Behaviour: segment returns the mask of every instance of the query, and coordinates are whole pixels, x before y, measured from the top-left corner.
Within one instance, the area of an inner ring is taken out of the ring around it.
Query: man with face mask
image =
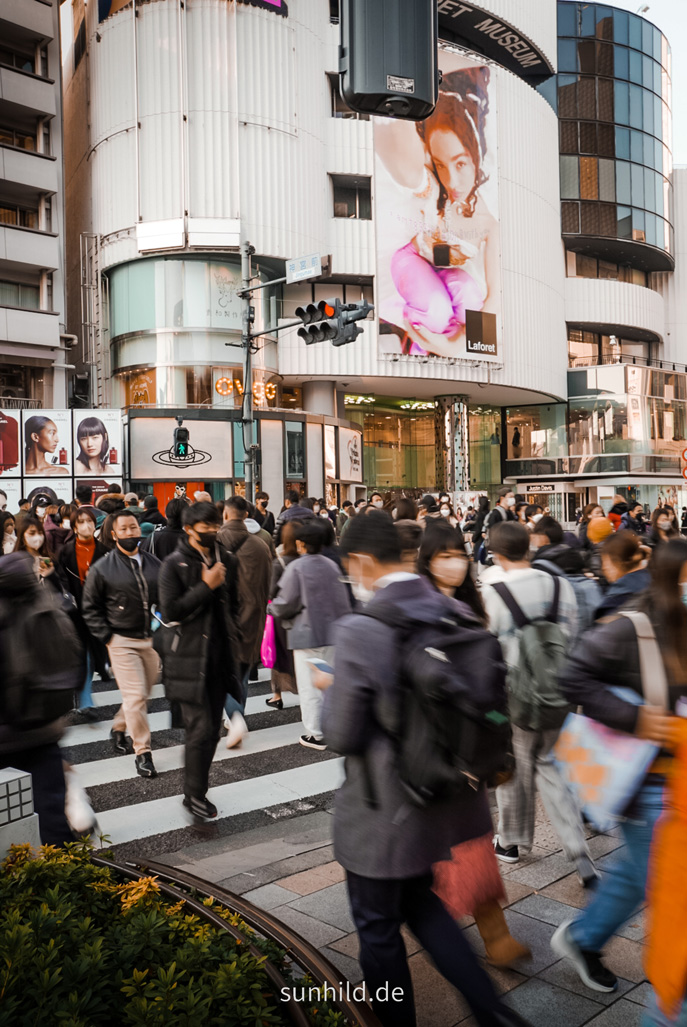
[[[136,517],[125,508],[113,513],[112,532],[115,548],[89,571],[85,584],[82,608],[83,617],[91,633],[107,646],[111,667],[122,696],[122,704],[113,721],[112,735],[115,752],[122,755],[130,751],[126,734],[133,740],[137,773],[145,779],[157,776],[151,753],[151,736],[147,716],[147,701],[160,675],[160,661],[154,649],[151,629],[152,607],[157,604],[157,583],[160,566],[159,559],[146,552],[140,552],[141,528]]]
[[[198,819],[211,819],[217,816],[217,808],[207,797],[210,768],[219,737],[226,694],[237,700],[242,697],[238,676],[236,558],[218,543],[218,532],[221,526],[220,514],[212,503],[201,502],[185,507],[182,517],[184,534],[175,550],[162,564],[159,580],[160,614],[164,626],[160,629],[163,658],[163,680],[168,698],[179,703],[186,735],[184,806]]]
[[[377,509],[382,509],[384,504],[382,495],[378,492],[373,492],[370,497],[369,501],[371,505]]]

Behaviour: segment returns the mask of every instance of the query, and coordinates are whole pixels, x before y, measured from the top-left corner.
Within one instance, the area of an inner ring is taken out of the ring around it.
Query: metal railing
[[[34,409],[42,409],[43,405],[42,400],[32,399],[20,397],[0,397],[0,407],[13,410]]]
[[[670,361],[651,359],[639,356],[606,354],[600,357],[575,357],[569,358],[569,370],[579,368],[613,365],[623,365],[638,366],[671,372],[687,373],[687,365]]]

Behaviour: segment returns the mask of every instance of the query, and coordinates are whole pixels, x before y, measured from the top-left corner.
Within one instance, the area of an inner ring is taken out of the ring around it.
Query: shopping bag
[[[262,642],[260,652],[261,662],[265,668],[273,668],[276,660],[276,644],[274,618],[269,613],[266,618]]]

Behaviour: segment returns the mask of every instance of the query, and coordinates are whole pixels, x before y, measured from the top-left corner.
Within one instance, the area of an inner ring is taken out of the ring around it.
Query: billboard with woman
[[[105,473],[108,477],[116,477],[122,475],[122,439],[121,412],[117,410],[96,409],[74,412],[74,475],[80,477],[85,476],[102,477]]]
[[[377,300],[380,353],[477,359],[499,359],[501,292],[496,117],[491,69],[441,48],[439,61],[443,74],[437,105],[432,115],[421,123],[375,118],[375,212],[377,243]]]
[[[50,477],[55,476],[72,476],[71,425],[71,410],[42,410],[40,411],[23,411],[22,416],[24,459],[24,476]]]

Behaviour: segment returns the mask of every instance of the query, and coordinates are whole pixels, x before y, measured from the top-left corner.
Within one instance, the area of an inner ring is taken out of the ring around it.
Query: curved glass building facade
[[[629,12],[594,3],[564,2],[558,3],[558,66],[556,103],[559,116],[561,167],[562,233],[570,249],[623,260],[645,271],[671,270],[674,264],[671,181],[671,58],[669,44],[660,31],[647,20]]]

